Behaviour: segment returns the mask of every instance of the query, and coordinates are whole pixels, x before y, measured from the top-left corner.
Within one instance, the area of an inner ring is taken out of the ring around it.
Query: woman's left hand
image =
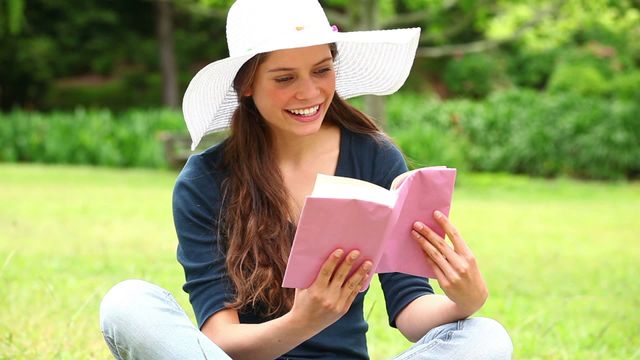
[[[488,297],[488,289],[476,262],[475,257],[457,230],[441,212],[435,211],[433,217],[444,231],[451,242],[452,246],[436,233],[421,222],[416,222],[413,227],[412,235],[419,243],[426,254],[426,258],[434,270],[439,284],[446,296],[456,304],[465,316],[470,316],[482,306]]]

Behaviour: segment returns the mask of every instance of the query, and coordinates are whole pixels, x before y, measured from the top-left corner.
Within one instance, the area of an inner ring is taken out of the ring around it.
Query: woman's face
[[[335,74],[333,60],[328,44],[310,47],[280,50],[269,53],[257,69],[252,87],[247,95],[252,96],[256,106],[275,136],[303,136],[313,134],[319,130],[329,105],[335,93]]]

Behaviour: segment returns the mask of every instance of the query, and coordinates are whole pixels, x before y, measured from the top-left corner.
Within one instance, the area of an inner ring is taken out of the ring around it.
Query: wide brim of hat
[[[238,105],[238,97],[232,85],[237,73],[244,63],[259,53],[282,49],[303,47],[336,42],[338,50],[338,56],[335,63],[336,79],[336,91],[339,96],[345,99],[363,95],[387,95],[395,92],[403,85],[407,78],[414,60],[420,34],[420,28],[348,32],[334,32],[303,41],[289,42],[285,44],[268,44],[264,47],[240,56],[230,57],[210,63],[198,72],[191,81],[184,95],[182,109],[186,124],[192,139],[192,150],[196,148],[202,137],[207,134],[228,128],[233,114]]]

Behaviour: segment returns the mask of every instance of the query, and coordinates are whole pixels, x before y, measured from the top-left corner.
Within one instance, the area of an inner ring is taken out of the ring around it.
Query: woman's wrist
[[[464,302],[454,302],[452,299],[452,302],[454,305],[455,312],[462,318],[467,318],[471,316],[481,309],[485,302],[488,296],[483,296],[481,300],[476,301]]]
[[[292,330],[291,333],[296,334],[303,338],[305,340],[310,338],[320,332],[324,328],[316,328],[313,323],[307,319],[300,316],[294,310],[290,310],[290,311],[282,316],[281,319],[288,328]]]

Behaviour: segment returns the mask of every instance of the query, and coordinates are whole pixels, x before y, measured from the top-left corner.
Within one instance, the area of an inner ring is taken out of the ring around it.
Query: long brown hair
[[[234,80],[234,87],[239,95],[239,105],[232,117],[230,136],[225,142],[223,164],[230,172],[223,184],[224,198],[222,221],[222,232],[226,247],[226,268],[235,290],[234,300],[227,305],[239,311],[252,309],[264,316],[276,316],[286,313],[293,304],[294,290],[281,287],[295,229],[290,220],[297,217],[292,214],[289,204],[290,195],[284,185],[283,179],[274,157],[273,142],[265,121],[257,109],[251,97],[241,95],[251,88],[258,67],[268,55],[259,54],[245,63]],[[385,137],[379,127],[368,117],[335,94],[329,107],[324,120],[358,133],[369,134],[377,138]],[[335,44],[329,44],[335,62],[338,51]]]

